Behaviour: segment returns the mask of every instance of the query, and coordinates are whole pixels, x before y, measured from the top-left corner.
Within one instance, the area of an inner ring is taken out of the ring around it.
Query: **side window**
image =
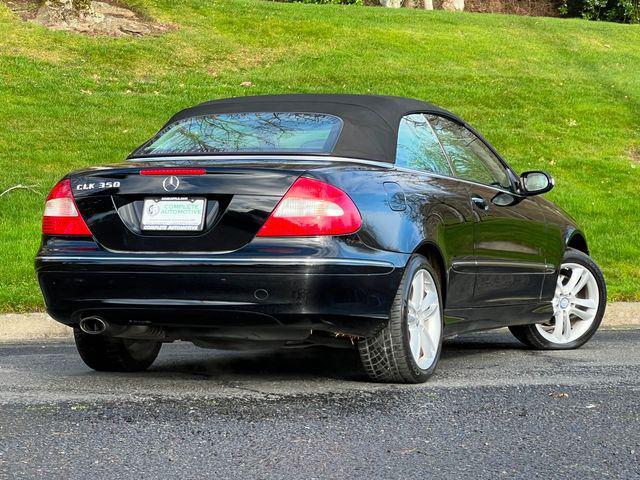
[[[440,174],[448,175],[452,174],[449,164],[436,135],[423,114],[411,114],[402,118],[399,126],[396,165],[404,167],[427,171]]]
[[[429,114],[428,119],[441,141],[455,171],[456,176],[463,179],[511,190],[511,184],[506,169],[500,161],[486,145],[475,135],[469,130],[463,126],[445,118]]]

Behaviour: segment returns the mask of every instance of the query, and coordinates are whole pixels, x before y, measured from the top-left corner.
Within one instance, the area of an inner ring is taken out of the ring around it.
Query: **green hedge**
[[[580,17],[589,20],[618,22],[621,23],[640,23],[640,0],[559,0],[556,5],[560,4],[560,13],[567,17]],[[332,4],[376,5],[380,4],[375,0],[275,0],[280,2],[291,3]],[[473,2],[469,11],[475,11]],[[536,11],[531,11],[533,15],[540,14]]]
[[[579,16],[589,20],[610,21],[622,23],[640,23],[640,11],[639,0],[564,0],[560,11],[565,15],[575,17]]]

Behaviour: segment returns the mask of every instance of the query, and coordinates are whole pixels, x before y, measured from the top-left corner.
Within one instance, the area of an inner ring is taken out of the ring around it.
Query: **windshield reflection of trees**
[[[324,114],[259,112],[249,113],[209,115],[188,118],[172,125],[144,150],[148,153],[172,152],[177,153],[207,153],[257,151],[326,151],[328,143],[334,143],[336,129],[341,124],[338,118]]]

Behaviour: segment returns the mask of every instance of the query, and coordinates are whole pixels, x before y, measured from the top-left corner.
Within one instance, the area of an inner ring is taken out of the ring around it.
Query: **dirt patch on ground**
[[[93,35],[120,36],[138,36],[159,34],[171,29],[170,25],[157,23],[128,8],[124,4],[114,1],[95,1],[87,2],[87,7],[82,9],[74,8],[72,0],[8,0],[3,2],[24,20],[33,22],[55,30],[64,30]]]
[[[634,147],[636,148],[632,148],[629,152],[629,156],[632,162],[633,162],[640,165],[640,147]]]

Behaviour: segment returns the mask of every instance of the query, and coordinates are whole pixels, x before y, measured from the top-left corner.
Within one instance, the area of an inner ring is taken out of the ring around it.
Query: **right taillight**
[[[318,180],[307,178],[299,178],[291,187],[280,201],[258,233],[259,237],[302,236],[326,236],[351,234],[356,232],[360,229],[362,221],[359,211],[353,202],[345,192],[334,186]]]
[[[79,235],[90,236],[91,233],[83,219],[80,215],[72,195],[71,184],[69,179],[64,179],[55,186],[47,198],[43,215],[42,230],[43,234],[50,235]]]

